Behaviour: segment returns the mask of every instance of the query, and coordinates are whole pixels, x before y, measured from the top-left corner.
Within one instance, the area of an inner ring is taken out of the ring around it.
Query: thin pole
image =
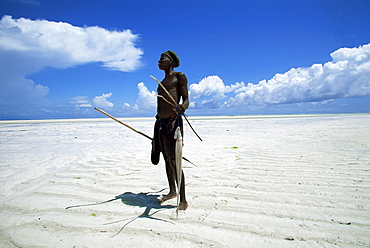
[[[154,139],[145,134],[135,129],[119,120],[102,110],[98,108],[95,107],[94,109],[111,118],[112,119],[125,126],[137,133],[142,135],[143,136],[151,140],[152,140]],[[188,162],[195,166],[196,166],[196,165],[186,158],[184,157],[181,158]]]
[[[132,130],[137,133],[138,133],[151,140],[152,140],[152,138],[145,134],[135,129],[119,120],[102,110],[98,108],[93,108],[96,110],[102,113],[116,121]]]
[[[177,107],[177,102],[175,100],[172,96],[163,85],[160,81],[153,76],[150,75],[150,77],[154,79],[162,88],[170,98],[172,101],[175,107],[176,105]]]

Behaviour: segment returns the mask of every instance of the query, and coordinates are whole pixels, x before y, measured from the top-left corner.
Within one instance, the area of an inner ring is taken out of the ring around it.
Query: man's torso
[[[178,105],[180,98],[180,83],[177,76],[178,72],[176,72],[162,80],[162,84],[171,95],[174,100],[176,101],[176,105]],[[160,97],[158,97],[157,102],[157,113],[159,117],[160,118],[164,119],[169,117],[175,115],[174,109],[175,107],[171,105],[164,100]],[[167,100],[172,103],[173,102],[172,100],[165,91],[159,84],[157,90],[158,94],[158,95],[163,96]]]

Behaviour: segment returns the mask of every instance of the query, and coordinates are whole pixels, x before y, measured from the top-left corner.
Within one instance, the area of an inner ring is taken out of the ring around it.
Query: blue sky
[[[0,119],[31,119],[103,117],[92,108],[99,107],[118,117],[135,116],[154,116],[156,112],[156,83],[149,75],[162,79],[164,73],[158,69],[157,62],[161,53],[171,49],[178,53],[182,64],[176,69],[185,73],[188,77],[191,106],[187,111],[189,115],[288,114],[370,112],[370,0],[287,0],[235,1],[202,0],[175,1],[159,0],[155,1],[95,0],[0,0]]]

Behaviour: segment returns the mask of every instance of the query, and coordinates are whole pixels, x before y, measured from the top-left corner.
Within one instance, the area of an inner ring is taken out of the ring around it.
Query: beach
[[[159,165],[152,165],[150,159],[151,141],[111,119],[0,122],[0,247],[233,247],[370,247],[370,114],[333,114],[329,115],[189,117],[189,121],[203,140],[199,140],[191,130],[188,124],[184,123],[184,140],[183,155],[193,163],[183,161],[189,209],[176,215],[176,198],[159,205],[157,197],[169,191],[162,156]],[[153,136],[154,118],[127,118],[122,121],[148,135]]]

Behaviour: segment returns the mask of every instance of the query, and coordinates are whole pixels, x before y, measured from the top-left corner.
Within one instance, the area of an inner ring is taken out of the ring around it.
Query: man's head
[[[180,60],[176,53],[173,51],[167,50],[169,51],[164,52],[163,54],[167,56],[172,60],[173,64],[173,68],[179,67],[180,63]]]

